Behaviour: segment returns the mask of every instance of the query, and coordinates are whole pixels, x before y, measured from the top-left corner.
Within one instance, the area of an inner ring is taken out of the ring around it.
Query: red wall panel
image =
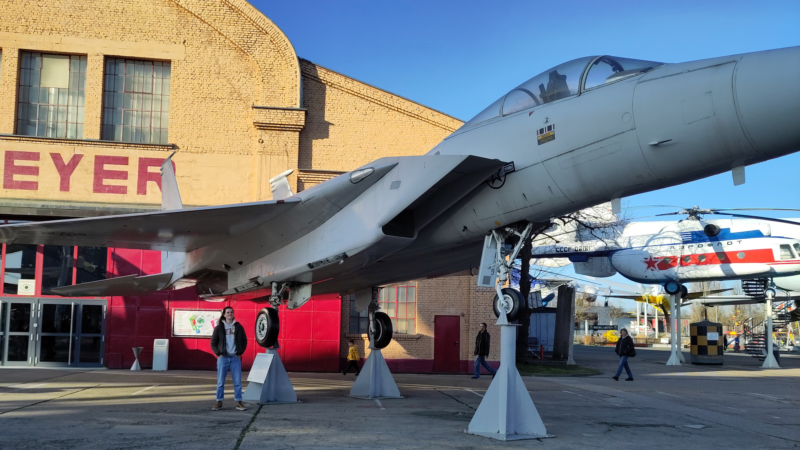
[[[250,300],[239,300],[235,297],[227,301],[214,303],[199,299],[192,288],[163,292],[145,297],[109,297],[105,365],[111,369],[128,368],[133,364],[132,346],[144,347],[139,359],[143,368],[152,367],[153,340],[168,338],[170,342],[169,365],[170,369],[216,369],[216,362],[208,338],[183,338],[171,336],[172,315],[175,309],[219,310],[229,305],[234,308],[237,321],[242,324],[248,336],[248,347],[243,357],[243,368],[248,371],[257,353],[264,352],[255,342],[253,331],[256,315],[267,303],[265,298]],[[326,295],[313,298],[299,309],[290,311],[284,306],[280,307],[281,329],[279,341],[281,347],[280,354],[288,371],[338,371],[339,360],[341,300],[335,295]],[[110,248],[108,267],[109,276],[146,275],[160,272],[160,252]]]

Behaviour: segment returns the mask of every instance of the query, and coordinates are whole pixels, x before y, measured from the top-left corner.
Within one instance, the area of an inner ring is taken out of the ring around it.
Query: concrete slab
[[[617,361],[612,348],[578,346],[574,357],[579,364],[600,369],[604,374],[591,377],[522,377],[553,439],[512,442],[500,442],[463,433],[491,380],[471,380],[469,375],[430,375],[394,374],[403,399],[360,400],[348,397],[354,375],[295,373],[289,375],[302,403],[261,407],[252,404],[244,413],[233,409],[232,385],[227,385],[223,411],[210,411],[214,402],[215,372],[191,371],[150,372],[0,369],[0,448],[74,448],[269,449],[336,448],[501,448],[522,446],[558,449],[577,448],[608,448],[640,444],[654,449],[734,446],[738,448],[794,448],[800,441],[799,393],[792,389],[800,374],[800,357],[782,354],[783,370],[763,370],[758,361],[745,355],[727,354],[724,366],[664,366],[669,351],[637,348],[638,356],[631,361],[635,382],[612,381]]]

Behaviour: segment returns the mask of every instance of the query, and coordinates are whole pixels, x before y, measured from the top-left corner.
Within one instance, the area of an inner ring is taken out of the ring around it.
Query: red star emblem
[[[647,265],[646,270],[654,270],[652,271],[658,270],[657,266],[658,260],[655,259],[651,257],[646,258],[642,261]]]

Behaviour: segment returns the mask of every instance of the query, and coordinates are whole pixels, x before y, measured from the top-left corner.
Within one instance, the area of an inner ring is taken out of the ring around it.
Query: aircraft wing
[[[283,200],[182,209],[123,215],[12,224],[0,226],[0,242],[10,244],[31,244],[110,247],[177,252],[188,252],[266,225],[271,235],[263,238],[270,248],[278,248],[306,234],[331,217],[395,167],[396,163],[376,165],[373,174],[357,183],[352,183],[346,175],[340,176]]]
[[[705,291],[692,292],[688,293],[685,301],[693,300],[699,298],[706,297],[710,294],[716,294],[729,291],[733,289],[730,288],[726,289],[717,289]]]
[[[163,211],[122,215],[13,224],[0,226],[0,242],[10,244],[31,244],[112,247],[153,250],[187,252],[225,238],[236,235],[279,217],[299,204],[301,199],[287,199],[287,200],[205,207],[192,209]]]

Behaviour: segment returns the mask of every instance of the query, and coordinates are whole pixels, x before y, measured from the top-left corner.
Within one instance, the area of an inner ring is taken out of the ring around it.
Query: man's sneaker
[[[613,380],[618,381],[619,379],[619,377],[615,376],[613,376],[612,379],[615,379]]]
[[[221,401],[217,401],[214,406],[213,405],[212,411],[216,411],[222,408],[223,403]]]
[[[471,379],[479,379],[479,377],[473,376],[472,375]]]
[[[235,408],[240,411],[244,411],[248,409],[243,405],[242,401],[238,401],[240,402],[237,402]]]
[[[624,380],[626,381],[631,381],[635,380],[631,377],[630,377],[626,379]]]

